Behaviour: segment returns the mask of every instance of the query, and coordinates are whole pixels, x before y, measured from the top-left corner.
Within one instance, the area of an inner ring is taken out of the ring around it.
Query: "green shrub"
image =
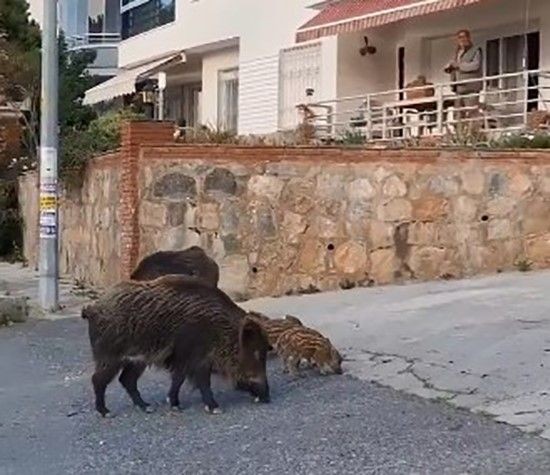
[[[529,134],[521,133],[505,135],[491,142],[491,147],[497,148],[518,149],[546,149],[550,148],[550,134],[546,132],[538,132]]]
[[[60,140],[60,162],[59,171],[60,179],[66,189],[70,190],[81,186],[87,161],[97,155],[120,148],[120,128],[123,121],[140,119],[141,116],[128,110],[121,110],[114,112],[109,112],[93,120],[85,130],[72,129],[65,131]]]
[[[0,181],[0,258],[15,259],[19,258],[19,251],[22,247],[22,221],[19,215],[17,196],[17,185],[15,181],[9,181]]]
[[[340,142],[345,146],[354,146],[365,145],[366,141],[366,136],[362,132],[354,130],[347,130],[340,136]]]
[[[194,128],[188,128],[180,132],[178,139],[181,143],[194,144],[214,144],[218,145],[225,144],[239,144],[239,137],[233,132],[220,129],[209,124],[205,125],[200,125]]]

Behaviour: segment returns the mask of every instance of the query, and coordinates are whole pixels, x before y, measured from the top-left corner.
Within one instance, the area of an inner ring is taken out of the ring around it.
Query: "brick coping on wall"
[[[550,150],[546,149],[512,150],[476,150],[460,148],[446,149],[421,148],[407,149],[363,149],[339,147],[307,147],[303,146],[289,147],[280,147],[224,145],[158,144],[147,144],[141,146],[141,156],[146,155],[148,160],[154,159],[187,158],[197,159],[206,158],[214,160],[222,160],[226,159],[237,160],[252,160],[256,162],[290,160],[328,160],[341,163],[354,163],[375,160],[391,161],[396,160],[418,161],[453,160],[496,160],[500,161],[513,160],[550,160]]]

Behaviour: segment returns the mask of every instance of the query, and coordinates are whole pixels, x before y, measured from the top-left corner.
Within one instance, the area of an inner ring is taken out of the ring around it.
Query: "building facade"
[[[420,75],[437,84],[446,96],[452,94],[450,86],[442,86],[448,79],[443,69],[454,53],[453,37],[458,29],[471,29],[475,44],[483,50],[483,75],[488,76],[515,74],[525,70],[540,71],[528,78],[536,83],[536,88],[529,86],[529,104],[543,107],[550,91],[546,89],[550,67],[550,2],[543,0],[348,0],[325,1],[313,5],[308,0],[233,0],[122,0],[122,39],[119,48],[119,76],[89,92],[86,101],[92,103],[108,100],[121,94],[133,93],[142,82],[156,81],[160,72],[166,79],[164,116],[190,126],[205,124],[235,130],[242,134],[262,134],[295,127],[300,119],[295,105],[306,102],[324,103],[346,99],[346,105],[332,105],[326,110],[339,111],[342,128],[346,127],[367,94],[386,94],[383,100],[389,103],[401,99],[405,85]],[[504,77],[487,84],[496,88],[507,87],[513,91],[516,79]],[[366,44],[374,47],[364,54]],[[545,100],[535,101],[534,94]]]
[[[63,31],[69,50],[90,50],[95,52],[96,56],[94,63],[90,65],[89,72],[100,82],[116,75],[118,71],[118,46],[121,35],[121,0],[58,0],[58,21],[59,29]],[[43,0],[30,0],[29,4],[31,15],[38,23],[42,23],[42,8]]]

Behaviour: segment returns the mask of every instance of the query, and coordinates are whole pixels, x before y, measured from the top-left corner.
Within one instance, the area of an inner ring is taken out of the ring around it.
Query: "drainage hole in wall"
[[[482,215],[481,217],[481,221],[485,222],[489,220],[489,216],[487,215]]]
[[[329,243],[327,247],[327,248],[329,251],[333,251],[335,247],[334,245],[335,244]]]
[[[257,267],[252,267],[252,269],[251,269],[254,274],[256,274],[258,271]]]

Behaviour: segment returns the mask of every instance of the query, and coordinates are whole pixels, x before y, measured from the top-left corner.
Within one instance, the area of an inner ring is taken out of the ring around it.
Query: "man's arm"
[[[459,61],[458,66],[459,70],[464,73],[475,72],[481,68],[482,58],[481,51],[478,47],[471,61]]]

